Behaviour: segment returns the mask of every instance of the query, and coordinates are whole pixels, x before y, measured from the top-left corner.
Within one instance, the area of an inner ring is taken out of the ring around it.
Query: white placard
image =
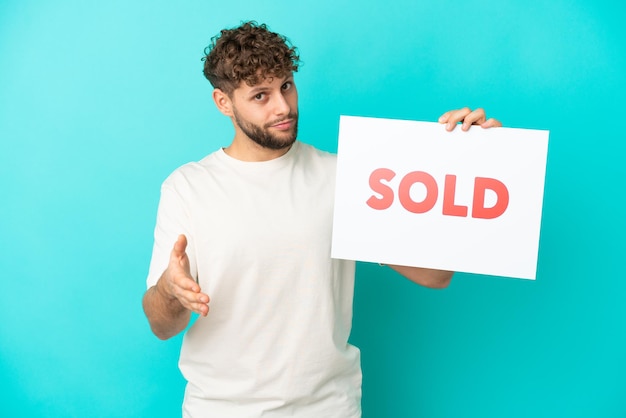
[[[536,271],[549,131],[503,128],[484,129],[474,125],[465,133],[459,127],[450,133],[438,123],[342,116],[340,122],[332,250],[332,257],[337,258],[439,269],[535,280]]]

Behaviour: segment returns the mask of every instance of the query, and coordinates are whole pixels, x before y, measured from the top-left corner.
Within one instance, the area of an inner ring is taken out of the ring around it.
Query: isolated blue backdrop
[[[623,113],[626,89],[625,11],[624,2],[568,0],[546,2],[522,0],[434,1],[319,0],[311,3],[276,1],[154,1],[4,0],[0,2],[0,392],[0,417],[171,417],[179,415],[184,384],[176,366],[181,337],[162,343],[151,334],[141,309],[160,183],[174,168],[228,143],[232,135],[231,123],[213,108],[210,85],[202,78],[200,57],[210,38],[222,28],[253,18],[288,36],[299,47],[304,63],[296,78],[300,92],[301,140],[334,152],[340,114],[434,121],[446,109],[482,106],[509,127],[551,130],[537,281],[526,281],[458,273],[447,291],[423,289],[374,264],[358,264],[353,340],[362,350],[364,377],[363,417],[626,417],[626,287],[622,265],[625,250]]]

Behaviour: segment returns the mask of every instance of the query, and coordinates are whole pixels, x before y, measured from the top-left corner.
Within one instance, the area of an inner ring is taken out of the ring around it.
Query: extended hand
[[[487,119],[484,109],[480,108],[473,111],[467,107],[449,111],[440,116],[438,122],[442,124],[446,124],[446,130],[451,131],[455,129],[457,123],[462,122],[462,130],[467,131],[471,125],[478,125],[484,128],[501,127],[502,123],[493,118]]]
[[[184,308],[204,316],[208,314],[209,309],[208,305],[209,299],[208,295],[202,293],[200,287],[192,277],[190,273],[189,260],[186,252],[187,240],[185,235],[180,235],[172,250],[168,267],[158,282],[156,288],[162,295],[171,300],[176,299]]]

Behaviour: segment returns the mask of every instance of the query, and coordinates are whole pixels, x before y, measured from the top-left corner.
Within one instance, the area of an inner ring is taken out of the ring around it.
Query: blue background
[[[509,126],[551,130],[537,281],[527,281],[458,273],[447,291],[423,289],[376,265],[358,264],[353,340],[362,350],[364,377],[363,417],[626,417],[626,288],[621,260],[625,254],[623,113],[626,89],[625,3],[616,1],[373,1],[319,0],[311,3],[272,1],[140,1],[4,0],[0,2],[0,276],[0,416],[13,417],[178,417],[184,384],[176,366],[181,337],[162,343],[151,334],[141,308],[161,181],[177,166],[202,157],[232,139],[231,123],[214,109],[210,85],[201,74],[203,49],[219,30],[253,18],[288,36],[299,47],[304,63],[296,79],[300,94],[301,140],[334,152],[340,114],[434,121],[446,109],[481,106]]]

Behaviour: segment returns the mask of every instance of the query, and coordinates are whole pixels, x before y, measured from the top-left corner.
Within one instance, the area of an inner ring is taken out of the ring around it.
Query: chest
[[[224,180],[224,176],[209,177],[193,187],[201,188],[188,206],[198,248],[203,253],[199,257],[217,257],[235,262],[273,258],[278,254],[289,254],[291,258],[301,255],[305,257],[313,251],[329,257],[331,240],[334,193],[334,178],[309,172],[288,171],[270,176],[252,176],[233,173]]]

